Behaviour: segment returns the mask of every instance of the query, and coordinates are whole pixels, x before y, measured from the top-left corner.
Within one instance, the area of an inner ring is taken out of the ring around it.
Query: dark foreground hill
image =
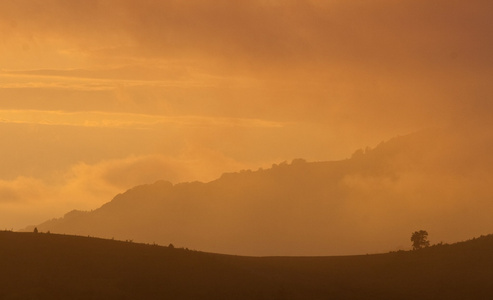
[[[51,234],[0,232],[0,299],[234,299],[457,299],[493,299],[493,235],[457,244],[437,246],[417,251],[371,255],[336,257],[247,257],[220,255],[165,247],[91,238]]]

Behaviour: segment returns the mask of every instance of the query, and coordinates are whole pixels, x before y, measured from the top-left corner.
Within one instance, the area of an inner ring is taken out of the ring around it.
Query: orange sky
[[[407,0],[351,1],[204,1],[98,0],[76,1],[54,0],[2,0],[0,4],[0,135],[2,141],[0,167],[0,228],[18,228],[59,216],[72,209],[93,209],[108,201],[116,194],[135,185],[162,179],[173,181],[211,180],[228,171],[269,166],[273,163],[300,157],[310,160],[329,160],[347,158],[357,148],[375,145],[394,136],[429,127],[466,124],[475,130],[489,130],[492,108],[493,26],[490,15],[493,10],[493,1],[426,1]]]

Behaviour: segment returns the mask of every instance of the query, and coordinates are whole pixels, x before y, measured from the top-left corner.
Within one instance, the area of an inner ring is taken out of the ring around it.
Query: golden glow
[[[490,133],[493,107],[491,78],[493,45],[490,18],[493,4],[487,1],[349,1],[198,1],[91,0],[87,1],[42,0],[24,1],[0,1],[0,134],[2,142],[0,177],[0,228],[19,228],[58,216],[71,209],[94,209],[107,202],[116,194],[136,185],[162,179],[174,182],[215,179],[223,172],[262,167],[299,157],[312,161],[347,159],[357,149],[375,145],[390,138],[428,128],[464,128],[479,135]],[[404,189],[408,197],[417,192],[414,186],[392,186],[395,183],[348,175],[344,184],[374,195],[381,189]],[[443,197],[450,196],[444,186],[455,182],[440,178],[436,192]],[[407,174],[412,182],[420,182],[419,175]],[[376,209],[364,206],[351,209]]]

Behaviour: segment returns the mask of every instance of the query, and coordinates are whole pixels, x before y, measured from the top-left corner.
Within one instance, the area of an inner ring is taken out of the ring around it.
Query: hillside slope
[[[408,249],[410,232],[420,229],[427,229],[433,242],[453,242],[477,235],[489,233],[493,228],[491,197],[493,190],[493,160],[490,154],[493,150],[493,140],[466,132],[458,132],[454,135],[435,130],[395,138],[370,149],[356,151],[350,159],[328,162],[306,162],[301,160],[273,165],[271,169],[226,174],[214,181],[207,183],[193,182],[173,185],[164,181],[137,187],[117,196],[110,202],[91,212],[72,211],[59,219],[49,221],[37,227],[42,231],[95,236],[168,245],[171,241],[176,245],[213,252],[248,255],[333,255],[373,253],[399,249]]]
[[[492,299],[493,289],[493,236],[488,236],[457,244],[436,246],[416,251],[371,255],[336,257],[246,257],[212,254],[165,247],[83,237],[47,234],[0,232],[0,299],[231,299],[444,299]]]

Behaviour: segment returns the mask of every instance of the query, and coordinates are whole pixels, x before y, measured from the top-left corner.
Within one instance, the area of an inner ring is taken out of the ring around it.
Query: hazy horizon
[[[458,186],[487,202],[490,190],[485,187],[492,170],[485,151],[475,155],[481,148],[467,147],[471,135],[477,147],[488,146],[492,133],[493,26],[489,15],[493,8],[493,2],[484,0],[467,1],[341,1],[295,1],[257,0],[244,2],[212,1],[90,0],[86,1],[40,0],[6,0],[0,2],[0,133],[3,142],[0,163],[0,229],[18,229],[64,215],[68,210],[94,210],[131,187],[161,180],[177,183],[189,181],[212,181],[227,172],[270,167],[274,163],[300,158],[310,161],[334,161],[349,158],[357,149],[377,146],[381,141],[431,128],[446,128],[447,136],[443,145],[452,145],[458,148],[440,148],[448,158],[466,158],[456,170],[468,171],[449,180],[446,166],[434,163],[427,172],[441,176],[434,185],[443,205],[449,185]],[[377,197],[379,191],[368,189],[368,197]],[[457,202],[451,202],[450,210],[458,210]],[[435,152],[430,157],[441,157]]]

